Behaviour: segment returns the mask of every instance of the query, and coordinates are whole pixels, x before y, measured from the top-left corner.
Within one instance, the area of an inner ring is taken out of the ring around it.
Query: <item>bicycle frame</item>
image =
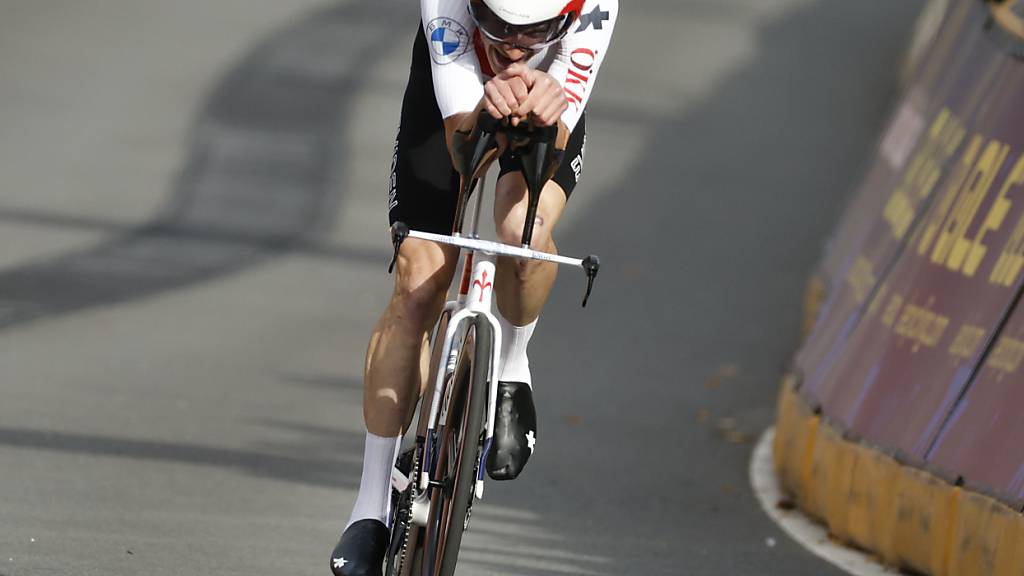
[[[470,502],[483,497],[486,463],[492,448],[498,400],[498,382],[502,340],[500,324],[492,311],[495,270],[494,258],[498,256],[521,258],[575,266],[586,271],[588,283],[583,305],[587,303],[600,264],[596,256],[576,259],[530,249],[534,219],[543,183],[539,176],[548,170],[553,138],[542,144],[520,130],[518,137],[523,139],[524,177],[527,183],[529,202],[522,246],[518,247],[480,239],[478,233],[480,213],[486,181],[478,169],[487,162],[480,162],[490,151],[496,128],[484,129],[473,140],[467,139],[466,157],[459,169],[462,178],[453,232],[450,236],[410,230],[402,223],[396,221],[391,230],[396,254],[391,267],[396,263],[402,241],[408,237],[460,247],[464,262],[456,298],[446,303],[438,323],[431,355],[431,381],[422,405],[416,435],[415,484],[409,518],[413,526],[426,527],[430,517],[432,490],[444,488],[444,471],[438,469],[438,439],[442,437],[453,389],[448,383],[455,373],[459,355],[471,326],[482,317],[490,324],[491,339],[488,343],[476,342],[477,346],[490,344],[491,350],[486,372],[487,386],[486,409],[480,431],[466,431],[467,438],[475,442],[482,431],[482,446],[477,443],[476,470]],[[467,205],[474,188],[478,192],[472,212],[471,229],[468,235],[461,234]],[[411,480],[396,470],[393,474],[393,484],[400,493],[405,491]],[[533,170],[526,170],[526,164],[532,164]]]
[[[500,324],[492,312],[493,282],[495,274],[495,265],[489,256],[480,257],[476,249],[463,248],[464,262],[457,298],[446,303],[437,336],[442,337],[440,361],[433,384],[430,400],[429,418],[425,432],[424,463],[419,480],[419,493],[426,496],[434,479],[429,476],[434,467],[435,447],[433,443],[437,435],[438,422],[444,422],[446,405],[443,395],[447,388],[445,381],[454,372],[457,353],[465,337],[467,327],[475,316],[483,316],[492,325],[491,360],[488,370],[488,397],[485,421],[484,447],[480,454],[474,492],[477,499],[483,498],[483,480],[485,465],[493,439],[497,401],[497,368],[500,364],[501,338]],[[481,202],[486,179],[480,178],[478,185],[478,194],[474,209],[472,231],[467,239],[478,240],[478,228]],[[431,240],[430,234],[411,231],[409,236]],[[458,239],[462,237],[454,235],[446,238]]]

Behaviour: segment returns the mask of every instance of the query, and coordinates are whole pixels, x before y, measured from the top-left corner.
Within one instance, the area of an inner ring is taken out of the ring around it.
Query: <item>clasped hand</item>
[[[532,69],[521,63],[514,63],[491,79],[485,84],[483,102],[490,115],[496,119],[510,118],[510,122],[514,126],[532,117],[536,125],[549,126],[557,124],[562,114],[568,107],[568,101],[560,84],[548,73]]]

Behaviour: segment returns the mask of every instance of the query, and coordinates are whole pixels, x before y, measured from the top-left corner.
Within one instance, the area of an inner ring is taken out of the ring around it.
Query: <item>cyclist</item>
[[[416,37],[392,163],[389,196],[389,221],[403,221],[413,229],[445,234],[451,233],[459,182],[447,147],[455,130],[471,130],[480,110],[515,123],[529,120],[541,126],[559,126],[559,143],[565,147],[564,160],[541,194],[531,246],[541,251],[557,252],[551,234],[582,171],[585,141],[584,110],[609,44],[618,10],[618,0],[421,0],[421,25]],[[402,432],[409,426],[427,374],[427,338],[440,313],[460,254],[457,248],[411,238],[401,245],[393,294],[370,339],[365,366],[364,415],[367,431],[358,499],[330,562],[335,575],[379,575],[389,536],[390,478]],[[498,258],[494,286],[502,331],[502,366],[498,366],[499,400],[494,443],[486,468],[490,477],[500,480],[516,478],[534,449],[537,428],[526,348],[556,275],[557,265]],[[528,195],[516,155],[502,146],[494,209],[497,236],[503,243],[520,244]]]

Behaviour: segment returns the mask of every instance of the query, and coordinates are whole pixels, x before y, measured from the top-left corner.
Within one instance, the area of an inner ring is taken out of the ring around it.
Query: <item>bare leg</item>
[[[554,283],[557,272],[557,264],[502,257],[497,259],[496,284],[497,303],[500,312],[508,321],[517,326],[523,326],[535,320],[539,315]],[[495,219],[498,236],[502,242],[515,245],[520,245],[527,208],[528,197],[524,180],[517,171],[505,175],[499,179],[495,204]],[[566,203],[565,194],[557,183],[549,181],[542,191],[531,245],[534,249],[557,254],[557,249],[552,238],[552,231],[563,211]]]
[[[395,287],[390,303],[380,319],[370,340],[366,361],[363,408],[367,430],[359,492],[345,532],[360,522],[360,533],[385,531],[390,511],[390,477],[401,434],[408,427],[413,407],[418,397],[424,368],[422,357],[428,331],[438,315],[454,268],[457,252],[441,248],[434,244],[409,238],[403,245],[399,254]],[[337,563],[345,564],[344,536],[335,551]]]
[[[364,418],[368,431],[379,436],[391,437],[398,436],[408,427],[426,375],[428,356],[426,352],[428,334],[440,313],[458,259],[458,249],[410,238],[403,243],[399,255],[394,293],[387,308],[378,322],[370,340],[366,360],[364,386]]]
[[[532,382],[527,355],[527,346],[538,317],[553,285],[557,271],[556,264],[510,258],[498,258],[495,287],[501,327],[501,363],[498,369],[498,406],[495,423],[494,446],[487,460],[487,472],[494,480],[510,480],[518,476],[532,453],[537,436],[536,415],[532,398]],[[510,173],[499,179],[495,207],[495,217],[498,236],[504,243],[516,245],[521,243],[528,201],[525,183],[520,173]],[[551,234],[565,206],[565,194],[555,182],[548,182],[541,193],[531,245],[538,250],[557,253]]]

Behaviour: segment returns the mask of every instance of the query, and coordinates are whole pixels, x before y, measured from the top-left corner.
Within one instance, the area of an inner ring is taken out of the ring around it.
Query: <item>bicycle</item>
[[[390,542],[385,561],[385,576],[453,576],[463,533],[468,527],[473,500],[483,498],[485,466],[492,444],[497,400],[497,368],[500,364],[501,334],[498,322],[491,310],[496,256],[510,256],[579,267],[587,274],[587,289],[582,303],[585,308],[601,264],[595,255],[577,259],[532,250],[530,246],[541,189],[557,167],[562,157],[554,142],[557,129],[523,123],[514,127],[506,123],[502,125],[482,111],[473,133],[456,132],[457,170],[460,175],[460,189],[452,235],[442,235],[412,230],[399,221],[391,227],[394,256],[388,271],[393,270],[401,243],[407,238],[416,238],[460,247],[464,260],[457,298],[446,303],[432,336],[431,371],[435,376],[424,393],[414,447],[402,455],[392,473],[393,499]],[[478,227],[486,170],[497,149],[496,134],[503,132],[521,159],[528,192],[528,206],[521,247],[480,239]],[[469,235],[461,234],[468,204],[474,188],[478,190]]]

